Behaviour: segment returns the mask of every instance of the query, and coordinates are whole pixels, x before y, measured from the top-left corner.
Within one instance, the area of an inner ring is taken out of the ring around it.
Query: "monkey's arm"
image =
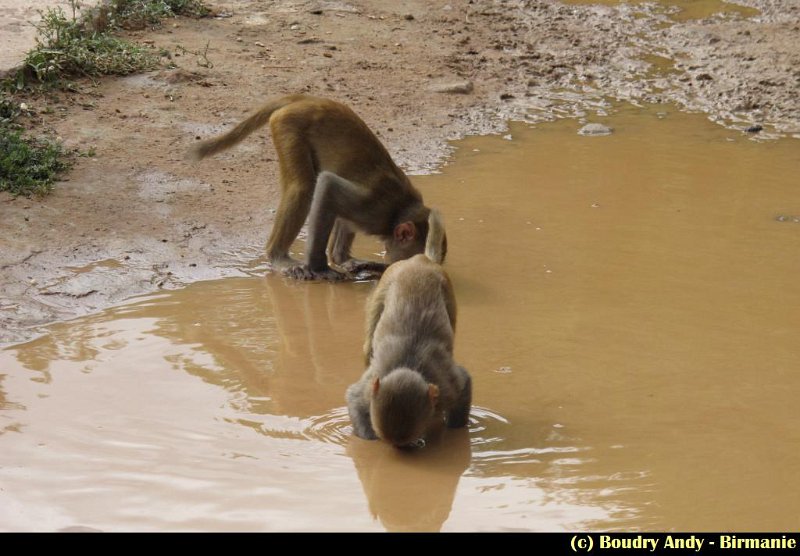
[[[446,422],[448,427],[453,428],[459,428],[468,425],[469,413],[471,408],[472,390],[471,378],[468,372],[462,366],[454,365],[453,369],[456,375],[457,383],[463,384],[454,404],[446,416]]]
[[[368,374],[365,374],[358,382],[351,385],[346,392],[346,397],[349,414],[353,427],[354,434],[364,439],[373,440],[377,438],[371,424],[369,398],[368,400],[365,385],[368,381]]]
[[[309,216],[308,249],[306,264],[292,267],[286,273],[300,279],[312,279],[339,280],[345,277],[329,267],[326,250],[337,217],[349,219],[359,212],[365,210],[365,205],[368,201],[368,194],[357,185],[330,172],[322,171],[317,178],[316,184]]]

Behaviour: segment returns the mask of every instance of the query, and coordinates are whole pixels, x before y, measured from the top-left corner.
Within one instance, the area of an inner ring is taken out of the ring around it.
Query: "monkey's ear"
[[[395,240],[402,243],[415,240],[416,234],[416,227],[413,222],[407,221],[399,224],[394,228],[393,235]]]
[[[428,396],[432,406],[435,406],[438,400],[439,396],[439,389],[437,385],[429,383],[428,388]]]
[[[372,387],[372,391],[373,395],[377,394],[379,390],[380,384],[379,378],[376,378],[373,383]]]

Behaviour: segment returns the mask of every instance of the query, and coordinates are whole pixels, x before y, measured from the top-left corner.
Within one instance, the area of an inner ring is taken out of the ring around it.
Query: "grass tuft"
[[[65,159],[63,149],[60,144],[48,140],[23,138],[20,131],[11,129],[6,126],[0,126],[0,191],[7,191],[16,196],[44,195],[50,192],[53,184],[58,175],[69,168],[70,164]]]
[[[93,77],[105,75],[124,75],[156,67],[157,59],[148,49],[131,43],[105,32],[91,29],[85,18],[67,17],[61,7],[44,11],[41,22],[37,25],[38,31],[35,48],[28,53],[25,59],[23,71],[29,76],[42,83],[54,82],[66,77],[86,76]]]

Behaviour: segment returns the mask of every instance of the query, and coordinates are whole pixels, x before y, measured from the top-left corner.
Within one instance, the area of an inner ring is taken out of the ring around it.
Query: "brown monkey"
[[[423,252],[428,232],[429,209],[424,206],[421,194],[393,161],[385,148],[362,120],[350,108],[331,100],[303,95],[292,95],[269,101],[251,116],[224,135],[203,142],[192,149],[193,158],[200,159],[231,147],[268,122],[279,159],[282,195],[267,247],[267,258],[287,274],[300,279],[342,279],[344,275],[330,268],[326,251],[332,233],[330,253],[332,261],[348,272],[356,273],[365,270],[382,272],[387,264],[352,259],[350,251],[356,230],[382,237],[390,263]],[[288,250],[310,214],[306,264],[300,265],[289,257]]]
[[[467,424],[471,403],[471,378],[467,371],[453,361],[453,347],[456,318],[456,303],[450,279],[440,265],[443,235],[429,234],[425,253],[389,266],[367,303],[367,334],[364,349],[368,367],[359,381],[348,388],[345,396],[356,436],[369,439],[379,437],[399,447],[418,445],[429,429],[442,419],[453,429]],[[430,229],[441,230],[438,213],[431,210]]]

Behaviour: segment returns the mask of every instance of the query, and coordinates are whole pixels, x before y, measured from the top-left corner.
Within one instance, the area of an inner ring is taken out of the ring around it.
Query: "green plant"
[[[24,64],[25,68],[32,77],[41,82],[52,82],[67,76],[78,76],[123,75],[155,67],[157,59],[148,50],[103,32],[95,31],[88,31],[85,22],[75,16],[68,18],[60,8],[46,10],[42,15],[42,21],[37,25],[38,31],[35,48],[27,54]]]
[[[13,123],[16,118],[21,114],[22,110],[19,104],[9,98],[7,98],[3,95],[0,95],[0,126],[7,126]]]
[[[21,132],[5,126],[0,126],[0,191],[8,191],[14,195],[30,196],[34,194],[43,195],[49,192],[56,177],[70,166],[69,162],[65,161],[63,148],[57,143],[42,139],[31,139],[22,137]]]
[[[198,0],[113,0],[109,5],[109,16],[113,25],[129,28],[140,28],[149,25],[156,25],[164,18],[182,15],[196,17],[203,17],[211,14],[210,9]]]

